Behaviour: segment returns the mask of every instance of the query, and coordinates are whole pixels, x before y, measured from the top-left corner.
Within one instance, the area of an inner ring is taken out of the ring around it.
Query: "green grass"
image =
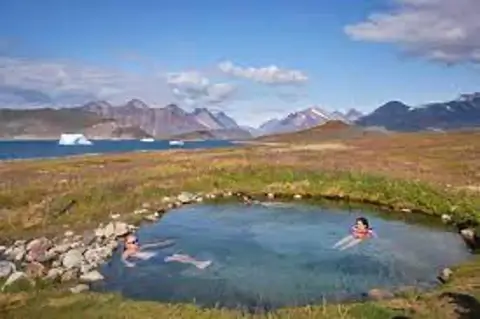
[[[226,319],[241,318],[266,318],[286,318],[298,319],[307,318],[340,318],[360,318],[377,319],[390,318],[403,312],[395,311],[382,306],[372,303],[345,305],[338,305],[328,304],[287,309],[261,314],[250,314],[237,310],[201,308],[191,304],[164,304],[153,302],[144,302],[127,300],[115,294],[106,294],[86,293],[78,295],[74,295],[48,290],[27,294],[16,294],[0,296],[0,317],[5,318],[17,319],[30,318],[34,313],[36,319],[66,318],[70,319],[99,318],[105,319],[110,318],[137,318],[141,319],[152,318],[222,318]]]

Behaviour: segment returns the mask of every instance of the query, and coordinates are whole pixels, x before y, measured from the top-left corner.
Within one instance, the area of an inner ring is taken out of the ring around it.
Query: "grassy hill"
[[[229,140],[240,140],[251,139],[252,135],[248,132],[244,130],[238,129],[219,129],[217,130],[204,130],[191,132],[173,136],[171,139],[192,140],[224,140],[222,139]]]
[[[329,140],[341,140],[364,137],[370,136],[385,135],[385,132],[371,130],[352,125],[347,124],[341,121],[334,120],[336,121],[329,121],[325,123],[309,129],[295,132],[278,134],[260,137],[256,141],[267,142],[300,143],[308,143],[319,142]]]

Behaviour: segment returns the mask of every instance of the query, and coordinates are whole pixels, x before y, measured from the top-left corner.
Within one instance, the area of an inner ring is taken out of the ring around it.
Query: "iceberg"
[[[61,134],[60,140],[59,141],[59,145],[92,145],[93,143],[86,138],[83,134]]]
[[[139,141],[144,142],[153,142],[156,141],[152,138],[143,138]]]
[[[184,142],[180,140],[171,140],[173,141],[169,141],[169,145],[172,146],[183,146],[184,144]]]

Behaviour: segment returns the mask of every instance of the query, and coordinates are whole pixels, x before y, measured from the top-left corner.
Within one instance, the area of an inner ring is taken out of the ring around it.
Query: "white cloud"
[[[244,68],[236,65],[230,61],[226,61],[219,64],[218,67],[223,73],[242,78],[248,79],[257,82],[267,84],[281,84],[285,85],[290,84],[300,84],[308,81],[308,77],[305,74],[298,70],[294,70],[282,69],[277,66],[273,65],[270,66],[257,68],[253,67]]]
[[[358,24],[346,26],[345,31],[350,37],[356,40],[364,40],[376,42],[393,43],[410,52],[421,55],[433,60],[450,63],[467,62],[480,63],[480,0],[396,0],[396,8],[392,12],[371,14],[367,21]]]
[[[7,57],[0,57],[0,107],[25,108],[43,106],[60,107],[78,105],[94,100],[106,100],[115,104],[119,104],[133,98],[140,98],[150,105],[163,106],[172,102],[177,98],[189,105],[201,104],[206,105],[219,104],[230,98],[235,90],[232,85],[225,83],[212,83],[198,72],[187,72],[171,74],[140,74],[74,63],[70,61],[48,61]]]
[[[113,103],[121,103],[134,97],[142,98],[148,103],[163,105],[172,101],[172,95],[164,78],[152,75],[140,75],[121,71],[78,64],[67,61],[46,61],[20,58],[0,57],[0,107],[8,107],[21,108],[41,106],[65,106],[78,105],[89,101],[98,99],[107,100]],[[35,96],[43,97],[35,100]],[[45,101],[49,99],[49,104]]]
[[[197,71],[188,71],[190,72],[171,73],[167,75],[167,82],[171,88],[174,95],[182,101],[190,105],[218,104],[223,102],[230,98],[235,92],[235,88],[233,85],[226,83],[213,83]]]

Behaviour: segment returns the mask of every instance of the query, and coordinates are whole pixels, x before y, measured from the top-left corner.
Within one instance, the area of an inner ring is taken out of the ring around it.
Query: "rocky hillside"
[[[92,139],[139,139],[153,137],[144,131],[137,127],[133,126],[121,126],[116,122],[112,120],[93,125],[94,126],[89,127],[82,131],[87,138]]]
[[[44,108],[42,109],[16,110],[10,109],[0,109],[0,137],[5,139],[14,138],[37,139],[57,139],[63,133],[83,133],[89,138],[103,139],[118,138],[131,138],[148,137],[149,135],[140,129],[135,127],[123,126],[112,120],[102,117],[97,114],[76,109],[52,109]]]
[[[261,137],[256,140],[266,142],[297,143],[301,144],[304,143],[316,143],[334,140],[343,140],[373,135],[384,135],[387,133],[380,131],[367,129],[354,125],[348,124],[343,121],[337,120],[331,120],[316,126],[305,130]]]
[[[126,126],[137,127],[144,131],[148,134],[157,138],[170,138],[178,135],[195,132],[208,131],[221,131],[225,133],[230,130],[229,135],[243,137],[247,132],[240,128],[235,121],[222,112],[216,115],[205,108],[198,108],[190,113],[185,111],[173,103],[162,108],[151,108],[140,100],[134,99],[124,105],[114,106],[106,102],[91,102],[78,109],[95,113],[105,118],[109,118],[113,119],[120,124]]]
[[[381,106],[370,114],[359,119],[356,123],[363,126],[370,126],[383,127],[389,130],[401,131],[440,130],[448,130],[480,126],[480,93],[475,93],[471,94],[465,94],[454,100],[446,102],[437,102],[415,107],[407,105],[399,101],[391,101]]]
[[[172,139],[189,140],[247,140],[252,138],[252,135],[248,132],[242,129],[220,129],[216,130],[205,130],[186,133],[178,135],[171,137]]]
[[[194,132],[212,131],[211,138],[223,138],[241,139],[251,137],[249,132],[239,127],[237,123],[223,112],[213,113],[204,108],[199,108],[190,113],[173,104],[168,105],[162,108],[152,108],[135,98],[124,105],[114,106],[104,101],[91,102],[77,108],[51,109],[30,109],[26,110],[0,109],[0,138],[57,138],[63,133],[84,133],[88,138],[107,139],[113,138],[123,139],[151,137],[166,139],[176,135]]]

